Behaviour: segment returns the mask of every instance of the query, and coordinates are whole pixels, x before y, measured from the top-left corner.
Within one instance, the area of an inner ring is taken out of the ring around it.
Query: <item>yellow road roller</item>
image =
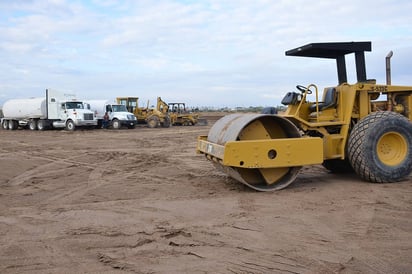
[[[394,182],[408,179],[412,169],[412,86],[397,86],[391,84],[390,61],[392,51],[386,57],[386,84],[377,84],[375,79],[368,79],[366,75],[365,52],[371,50],[371,42],[339,42],[335,43],[311,43],[285,52],[286,56],[325,58],[336,60],[338,79],[338,85],[324,88],[322,93],[315,84],[297,85],[295,91],[286,93],[281,103],[287,107],[285,112],[276,114],[230,114],[219,119],[211,128],[207,136],[198,136],[197,152],[203,154],[218,168],[236,180],[258,191],[270,191],[283,189],[293,182],[298,175],[302,166],[320,164],[333,173],[355,172],[364,180],[376,183]],[[354,54],[357,80],[355,84],[348,84],[345,56],[349,54]]]

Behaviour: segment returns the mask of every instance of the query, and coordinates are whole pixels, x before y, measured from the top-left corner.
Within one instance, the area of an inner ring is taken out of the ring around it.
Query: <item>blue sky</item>
[[[149,101],[154,103],[158,95],[168,102],[182,101],[191,106],[235,107],[240,106],[277,106],[286,92],[294,90],[297,84],[307,85],[313,83],[322,88],[337,84],[335,61],[310,58],[286,57],[284,51],[314,42],[372,41],[372,52],[366,53],[367,75],[381,83],[385,82],[385,56],[392,49],[394,53],[392,60],[392,84],[412,85],[412,38],[411,1],[368,0],[326,1],[282,0],[230,0],[226,1],[154,0],[91,0],[87,1],[51,0],[16,0],[0,2],[0,107],[6,99],[43,96],[45,88],[75,91],[80,99],[104,99],[113,100],[118,96],[139,96],[142,105]],[[354,74],[349,70],[349,82],[355,82]],[[346,62],[350,66],[353,62],[353,56],[349,55]]]

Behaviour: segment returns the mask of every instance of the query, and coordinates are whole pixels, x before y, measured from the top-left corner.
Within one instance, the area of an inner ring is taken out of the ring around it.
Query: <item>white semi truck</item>
[[[92,111],[85,109],[82,101],[76,100],[75,94],[48,89],[46,89],[46,97],[23,99],[12,99],[5,102],[3,106],[3,117],[1,121],[1,125],[3,129],[15,130],[20,127],[25,128],[27,127],[32,130],[42,130],[54,128],[64,128],[72,132],[77,127],[96,127],[97,121]]]
[[[113,103],[107,100],[87,100],[85,103],[86,108],[94,112],[95,116],[98,121],[98,127],[102,127],[103,119],[106,111],[108,113],[109,119],[109,123],[113,129],[117,129],[122,128],[120,127],[125,126],[130,129],[135,127],[137,120],[134,114],[129,112],[128,111],[125,105]]]

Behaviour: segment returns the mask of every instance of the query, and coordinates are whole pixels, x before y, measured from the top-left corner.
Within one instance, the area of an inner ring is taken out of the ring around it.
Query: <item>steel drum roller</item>
[[[292,138],[297,138],[301,137],[298,129],[293,123],[286,119],[276,115],[254,114],[231,114],[219,119],[211,128],[208,135],[207,141],[224,146],[229,141],[263,140],[267,139]],[[225,166],[217,162],[213,161],[214,165],[236,180],[256,190],[263,191],[269,191],[283,189],[293,182],[297,175],[301,167],[284,167],[262,168],[248,168]]]

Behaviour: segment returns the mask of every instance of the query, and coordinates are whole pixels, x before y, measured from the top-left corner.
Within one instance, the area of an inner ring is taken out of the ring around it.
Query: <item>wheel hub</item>
[[[395,166],[400,164],[407,157],[408,147],[407,143],[404,137],[400,134],[396,132],[388,132],[381,137],[378,141],[377,146],[377,154],[380,161],[389,166]]]

